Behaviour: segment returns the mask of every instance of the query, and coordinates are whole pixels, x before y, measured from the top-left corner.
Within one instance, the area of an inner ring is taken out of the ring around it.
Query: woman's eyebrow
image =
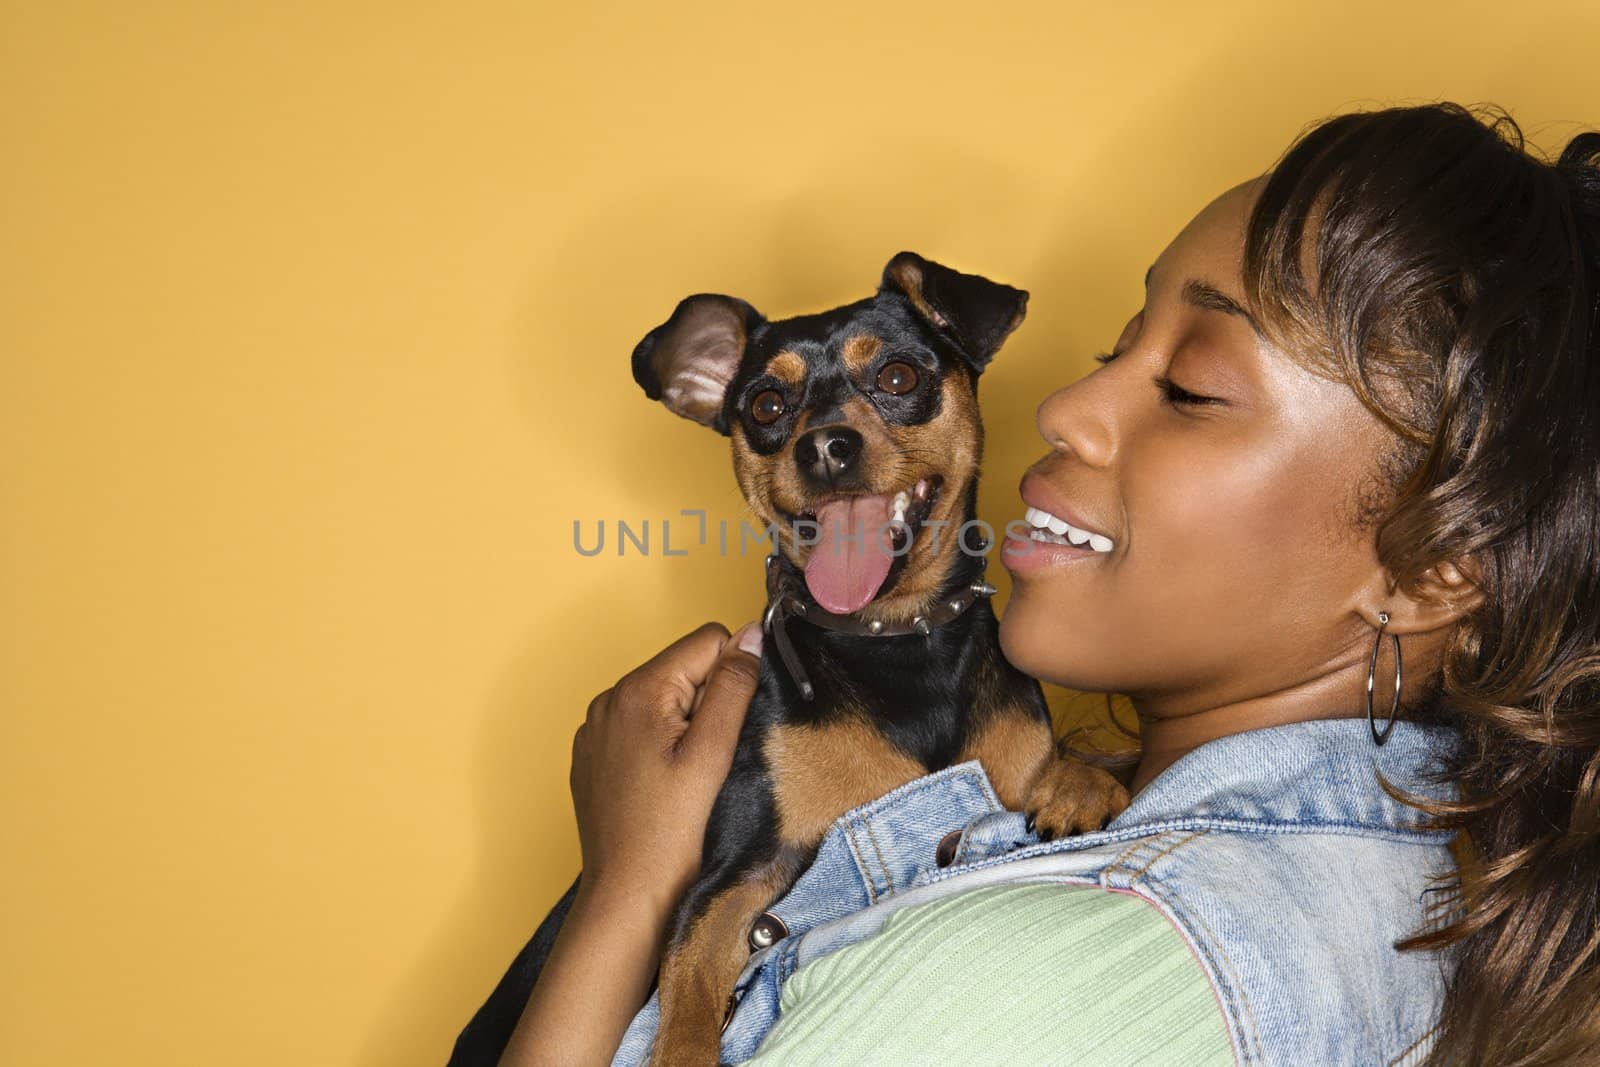
[[[1219,311],[1243,318],[1259,337],[1264,336],[1257,322],[1243,306],[1208,282],[1191,278],[1184,283],[1180,296],[1185,302],[1202,309]],[[1153,264],[1147,271],[1144,286],[1148,289],[1153,269]]]

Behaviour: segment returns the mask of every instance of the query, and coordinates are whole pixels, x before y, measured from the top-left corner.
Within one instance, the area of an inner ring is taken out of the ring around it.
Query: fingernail
[[[740,649],[758,657],[762,654],[763,636],[759,623],[751,621],[744,626],[740,631],[737,637],[737,644]]]

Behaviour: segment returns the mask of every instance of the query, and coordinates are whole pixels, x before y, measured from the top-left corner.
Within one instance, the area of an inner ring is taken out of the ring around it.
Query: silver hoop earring
[[[1388,612],[1379,612],[1380,625],[1370,660],[1366,689],[1366,706],[1368,723],[1375,745],[1383,746],[1393,727],[1400,702],[1401,684],[1401,655],[1398,635],[1390,633],[1395,661],[1395,677],[1393,701],[1387,722],[1380,733],[1375,723],[1373,705],[1374,674],[1384,629],[1389,619]]]

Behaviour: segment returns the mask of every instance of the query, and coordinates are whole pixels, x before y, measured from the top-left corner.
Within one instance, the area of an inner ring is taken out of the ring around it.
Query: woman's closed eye
[[[1222,399],[1193,393],[1184,389],[1166,375],[1160,375],[1152,380],[1162,392],[1164,401],[1175,406],[1183,405],[1192,406],[1200,406],[1223,403]],[[1121,353],[1100,353],[1094,357],[1099,364],[1104,365],[1115,359]]]

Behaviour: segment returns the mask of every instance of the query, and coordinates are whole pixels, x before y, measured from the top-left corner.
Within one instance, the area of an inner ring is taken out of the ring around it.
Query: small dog
[[[829,311],[770,322],[737,297],[703,294],[686,297],[632,352],[633,377],[652,400],[731,438],[735,477],[754,515],[777,533],[777,551],[767,559],[767,654],[731,767],[708,822],[700,877],[678,906],[658,977],[660,1017],[652,1064],[716,1064],[731,990],[751,951],[783,936],[763,914],[809,865],[826,830],[842,814],[933,770],[977,758],[1005,807],[1027,812],[1042,837],[1097,829],[1126,806],[1130,796],[1117,778],[1058,753],[1039,684],[1004,660],[984,578],[986,541],[974,525],[982,431],[976,399],[977,379],[1024,316],[1028,293],[903,252],[888,262],[875,296]],[[576,886],[556,907],[456,1044],[452,1067],[496,1063],[523,1008]]]

